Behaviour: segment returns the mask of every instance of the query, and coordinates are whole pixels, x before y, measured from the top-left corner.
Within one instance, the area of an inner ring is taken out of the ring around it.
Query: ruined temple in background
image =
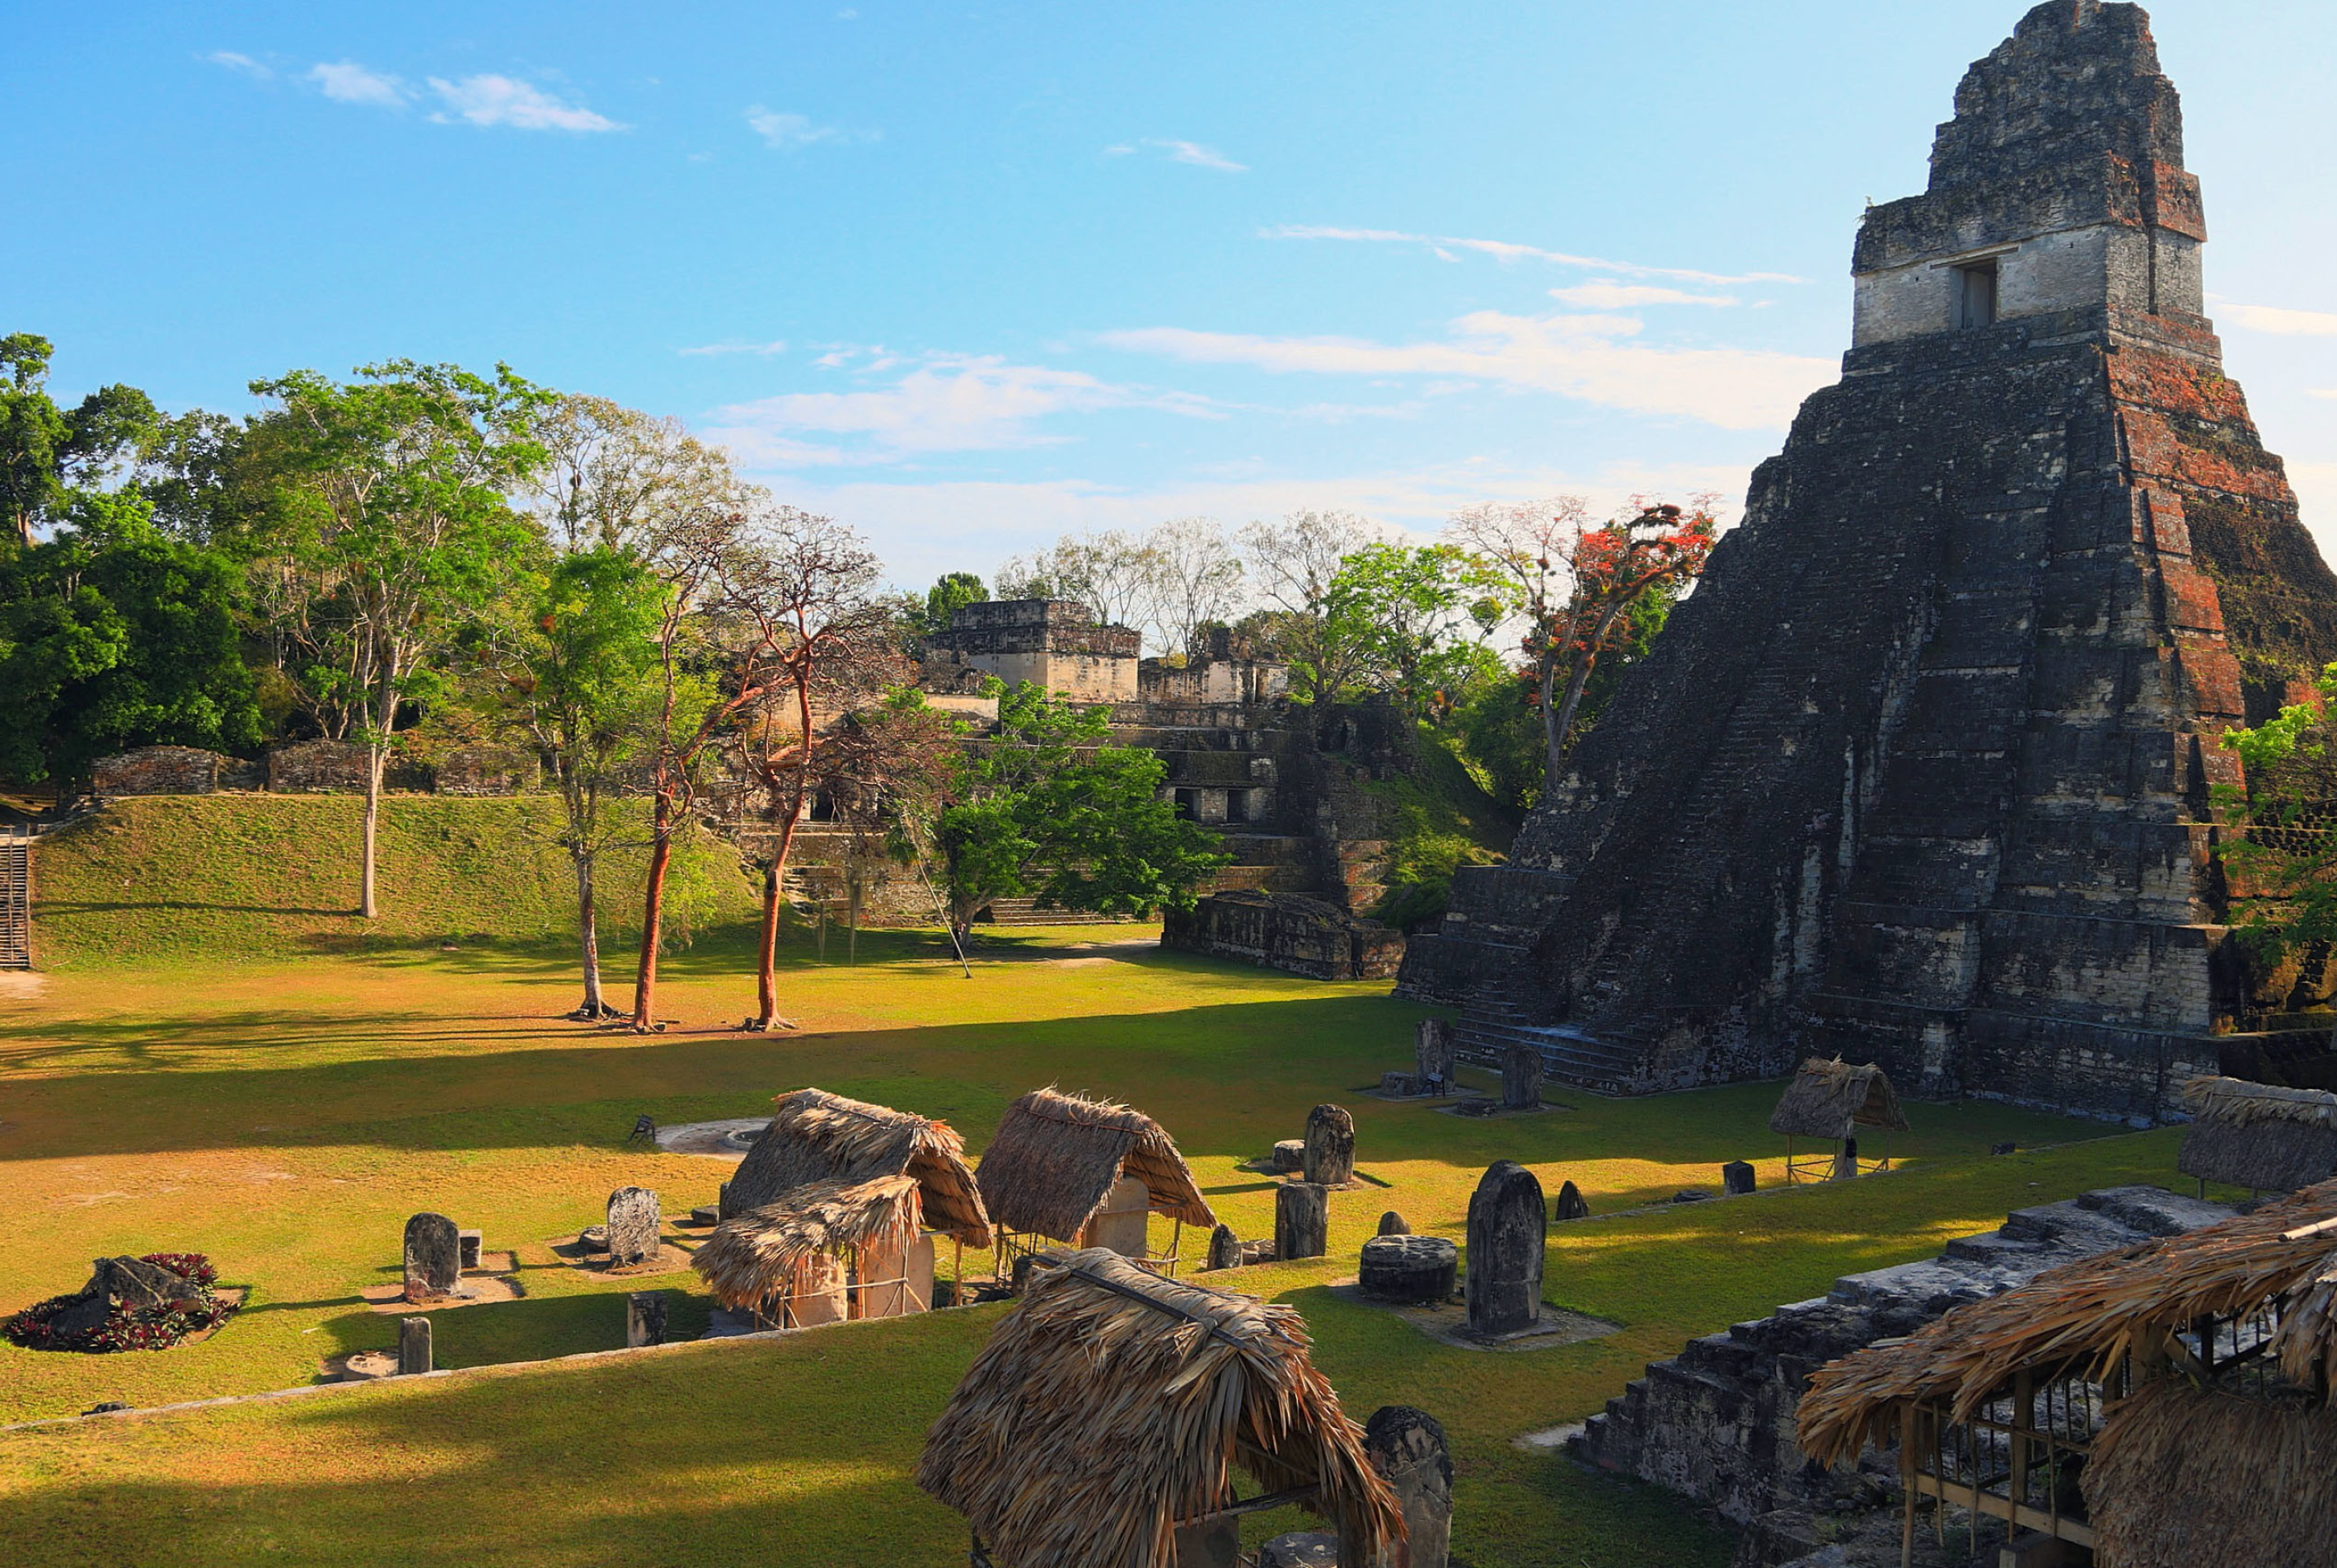
[[[1464,1005],[1463,1046],[1533,1037],[1567,1079],[1630,1092],[1782,1073],[1808,1054],[1878,1062],[1915,1094],[1975,1093],[2131,1118],[2160,1115],[2191,1072],[2216,1070],[2217,1037],[2328,998],[2326,967],[2252,974],[2228,931],[2233,886],[2218,856],[2208,790],[2239,774],[2217,732],[2271,716],[2337,648],[2337,584],[2304,531],[2279,460],[2264,451],[2202,310],[2200,187],[2183,168],[2179,106],[2139,7],[2055,0],[1967,74],[1934,146],[1928,193],[1869,209],[1855,248],[1856,323],[1842,380],[1804,403],[1783,453],[1757,470],[1738,526],[1499,868],[1463,872],[1442,933],[1413,940],[1401,989]]]

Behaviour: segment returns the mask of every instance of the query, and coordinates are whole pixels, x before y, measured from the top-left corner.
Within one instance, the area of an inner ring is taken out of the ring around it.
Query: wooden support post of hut
[[[2195,1568],[2203,1563],[2332,1563],[2337,1553],[2337,1417],[2329,1380],[2337,1363],[2337,1179],[2216,1224],[2064,1265],[2004,1293],[1957,1308],[1907,1339],[1884,1341],[1820,1368],[1794,1414],[1794,1439],[1804,1455],[1824,1466],[1852,1466],[1866,1447],[1896,1444],[1902,1480],[1902,1563],[1911,1562],[1918,1512],[1951,1509],[2068,1543],[2123,1568]]]
[[[2193,1078],[2184,1090],[2184,1101],[2195,1118],[2185,1130],[2177,1162],[2179,1171],[2198,1180],[2202,1197],[2208,1181],[2249,1189],[2254,1193],[2295,1191],[2337,1175],[2337,1093],[2292,1088],[2216,1076]]]
[[[1010,1280],[1016,1257],[1043,1252],[1051,1242],[1080,1248],[1102,1247],[1172,1278],[1179,1263],[1183,1228],[1189,1224],[1210,1230],[1218,1222],[1167,1131],[1150,1117],[1123,1105],[1063,1094],[1051,1087],[1027,1093],[1010,1106],[983,1156],[977,1174],[983,1203],[998,1229],[997,1279]],[[1151,1251],[1149,1219],[1155,1213],[1169,1218],[1172,1230],[1165,1251]]]
[[[1770,1129],[1786,1136],[1786,1179],[1789,1185],[1802,1181],[1821,1181],[1891,1168],[1886,1138],[1879,1157],[1863,1162],[1856,1143],[1860,1127],[1904,1132],[1909,1127],[1891,1082],[1880,1066],[1813,1058],[1805,1060],[1770,1118]],[[1822,1157],[1796,1154],[1796,1138],[1816,1139],[1833,1145]]]
[[[1175,1568],[1179,1529],[1296,1504],[1330,1521],[1339,1534],[1341,1562],[1364,1564],[1402,1561],[1406,1523],[1394,1494],[1366,1456],[1364,1436],[1311,1360],[1305,1324],[1295,1308],[1160,1277],[1109,1250],[1051,1252],[1035,1261],[1024,1298],[995,1329],[931,1431],[914,1478],[922,1488],[970,1521],[976,1561],[1005,1568]],[[1237,1466],[1263,1489],[1255,1498],[1236,1496]]]
[[[801,1328],[840,1320],[892,1316],[931,1310],[935,1293],[934,1234],[979,1248],[991,1244],[991,1228],[973,1173],[963,1161],[962,1140],[947,1124],[807,1088],[779,1097],[777,1114],[728,1185],[728,1213],[692,1258],[692,1267],[709,1282],[719,1305],[777,1328]],[[953,1280],[953,1300],[964,1300],[959,1281]]]

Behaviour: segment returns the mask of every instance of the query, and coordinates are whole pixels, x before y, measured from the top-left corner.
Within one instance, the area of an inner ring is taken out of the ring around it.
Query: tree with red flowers
[[[1594,527],[1578,524],[1564,553],[1573,585],[1569,596],[1529,629],[1525,650],[1533,657],[1544,723],[1546,800],[1554,793],[1582,695],[1599,659],[1628,646],[1635,630],[1633,610],[1652,594],[1667,589],[1676,593],[1701,574],[1717,535],[1711,497],[1698,497],[1686,509],[1667,503],[1638,502],[1638,513]],[[1558,691],[1560,671],[1565,673],[1562,695]]]

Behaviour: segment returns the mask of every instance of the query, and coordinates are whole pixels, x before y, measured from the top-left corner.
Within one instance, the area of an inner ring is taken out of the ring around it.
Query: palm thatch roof
[[[1364,1456],[1362,1434],[1311,1360],[1305,1324],[1296,1310],[1225,1290],[1159,1279],[1105,1249],[1048,1254],[1016,1308],[1001,1322],[932,1429],[915,1475],[921,1488],[965,1515],[999,1563],[1016,1568],[1170,1568],[1173,1525],[1219,1512],[1233,1502],[1236,1466],[1272,1494],[1316,1487],[1309,1507],[1336,1526],[1345,1563],[1378,1563],[1404,1541],[1404,1524],[1393,1494]]]
[[[1770,1130],[1783,1135],[1839,1140],[1855,1136],[1858,1126],[1871,1126],[1891,1131],[1907,1131],[1908,1125],[1890,1080],[1879,1066],[1812,1057],[1805,1060],[1794,1080],[1788,1086],[1770,1120]]]
[[[802,1189],[828,1183],[852,1187],[886,1176],[907,1174],[917,1183],[923,1223],[978,1248],[990,1244],[990,1222],[975,1175],[963,1160],[963,1139],[946,1123],[807,1087],[776,1098],[777,1113],[730,1182],[728,1202],[734,1213],[765,1208]]]
[[[1122,1174],[1143,1182],[1154,1210],[1199,1226],[1214,1226],[1217,1220],[1169,1135],[1152,1118],[1124,1105],[1064,1094],[1048,1086],[1026,1094],[1011,1105],[980,1162],[978,1176],[983,1200],[1000,1227],[1075,1243]]]
[[[2082,1368],[2098,1375],[2204,1317],[2226,1317],[2279,1300],[2284,1309],[2270,1347],[2284,1377],[2303,1387],[2318,1383],[2316,1363],[2337,1368],[2337,1180],[2332,1180],[2222,1222],[2063,1265],[1998,1297],[1957,1308],[1911,1337],[1870,1347],[1818,1369],[1796,1411],[1797,1441],[1805,1454],[1827,1465],[1853,1460],[1865,1443],[1887,1438],[1896,1401],[1947,1402],[1956,1420],[1967,1419],[2019,1368]]]
[[[2185,1087],[2184,1101],[2195,1118],[2186,1130],[2177,1163],[2182,1173],[2206,1180],[2265,1191],[2293,1191],[2337,1174],[2337,1093],[2293,1088],[2211,1076],[2195,1078]]]
[[[858,1183],[832,1180],[796,1187],[777,1202],[724,1221],[691,1258],[691,1267],[708,1281],[719,1305],[733,1311],[756,1310],[771,1300],[806,1291],[823,1260],[876,1244],[904,1250],[916,1238],[923,1222],[919,1181],[908,1174],[895,1174]]]
[[[2337,1564],[2337,1410],[2284,1408],[2195,1386],[2185,1378],[2156,1378],[2113,1408],[2081,1475],[2097,1560],[2132,1568],[2195,1568],[2205,1563]]]

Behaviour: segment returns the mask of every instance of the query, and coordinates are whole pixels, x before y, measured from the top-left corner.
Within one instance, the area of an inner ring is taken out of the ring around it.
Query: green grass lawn
[[[1493,1158],[1522,1161],[1552,1190],[1570,1177],[1603,1215],[1717,1182],[1722,1162],[1746,1156],[1775,1182],[1784,1151],[1765,1126],[1775,1085],[1615,1102],[1552,1090],[1567,1105],[1540,1115],[1475,1123],[1358,1093],[1407,1057],[1417,1008],[1388,999],[1384,984],[1331,985],[1125,944],[1141,927],[1044,930],[994,939],[966,979],[928,932],[865,937],[858,968],[820,964],[791,936],[782,989],[801,1033],[768,1037],[728,1033],[754,992],[737,935],[718,932],[670,963],[667,1035],[644,1038],[560,1021],[574,990],[564,956],[512,936],[287,957],[280,946],[222,965],[208,935],[131,963],[89,923],[64,969],[0,996],[0,1310],[77,1287],[103,1252],[201,1250],[252,1299],[219,1336],[177,1351],[92,1358],[0,1349],[0,1422],[68,1415],[109,1398],[142,1407],[309,1384],[331,1353],[389,1344],[396,1320],[365,1310],[357,1290],[395,1278],[405,1217],[437,1208],[520,1254],[524,1300],[434,1313],[440,1365],[471,1367],[609,1349],[622,1342],[622,1290],[652,1282],[677,1291],[677,1328],[704,1320],[694,1274],[612,1282],[563,1266],[546,1244],[597,1219],[612,1187],[654,1187],[671,1215],[711,1199],[725,1165],[623,1143],[637,1113],[666,1122],[759,1113],[777,1093],[808,1084],[950,1119],[978,1154],[1008,1100],[1041,1083],[1120,1096],[1157,1115],[1179,1140],[1218,1213],[1245,1236],[1271,1232],[1271,1182],[1241,1167],[1328,1099],[1354,1111],[1365,1188],[1335,1196],[1330,1258],[1244,1271],[1237,1287],[1297,1304],[1351,1415],[1402,1400],[1439,1416],[1457,1450],[1456,1560],[1472,1564],[1721,1565],[1728,1542],[1659,1493],[1586,1476],[1514,1438],[1587,1414],[1685,1339],[1823,1291],[1838,1274],[1925,1255],[2019,1206],[2113,1183],[2172,1180],[2173,1133],[2136,1134],[1979,1103],[1912,1106],[1907,1170],[1883,1178],[1553,1228],[1547,1297],[1624,1325],[1611,1339],[1522,1354],[1466,1353],[1331,1293],[1384,1208],[1458,1240],[1471,1188]],[[963,1524],[906,1480],[925,1430],[1002,1309],[990,1307],[807,1333],[206,1409],[0,1433],[0,1520],[12,1563],[183,1558],[223,1563],[443,1561],[487,1550],[509,1563],[938,1563],[963,1553]],[[2059,1146],[1990,1159],[1990,1144]],[[1253,1521],[1257,1539],[1297,1519]]]

